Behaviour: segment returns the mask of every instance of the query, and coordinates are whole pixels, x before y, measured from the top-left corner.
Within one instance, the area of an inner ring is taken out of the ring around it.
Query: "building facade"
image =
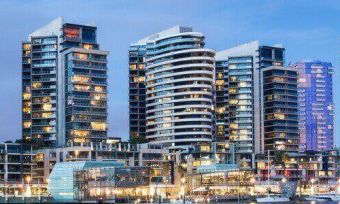
[[[261,129],[260,116],[261,112],[260,95],[260,85],[261,81],[260,70],[265,67],[272,66],[284,66],[284,49],[280,45],[270,46],[264,46],[260,45],[259,41],[255,41],[237,46],[223,51],[217,52],[216,56],[215,89],[216,93],[215,112],[215,120],[216,128],[215,141],[228,141],[235,144],[235,152],[236,162],[244,169],[250,168],[254,166],[254,155],[264,151],[264,147],[261,144]]]
[[[44,142],[45,146],[62,146],[68,143],[93,142],[99,141],[106,138],[107,134],[107,108],[106,104],[107,86],[107,74],[106,57],[109,53],[104,51],[99,51],[99,45],[96,40],[96,26],[90,26],[65,23],[62,18],[58,18],[47,25],[37,30],[29,35],[28,41],[23,42],[22,47],[22,120],[23,133],[22,135],[24,140],[39,140]]]
[[[31,179],[33,174],[32,169],[33,166],[32,161],[33,154],[32,151],[32,147],[29,145],[24,145],[16,143],[1,143],[0,146],[0,191],[2,195],[9,194],[15,194],[15,191],[19,191],[22,194],[23,191],[22,186],[27,183],[28,180]]]
[[[332,149],[334,144],[334,118],[333,85],[332,77],[334,73],[334,69],[331,63],[320,61],[308,61],[304,62],[299,62],[291,66],[299,70],[298,92],[299,100],[299,113],[300,121],[299,125],[301,145],[301,150],[310,150],[319,151]]]
[[[146,142],[146,99],[145,76],[145,62],[146,46],[142,44],[136,44],[130,45],[129,54],[129,133],[131,141],[134,141],[138,143]]]
[[[48,189],[54,199],[58,202],[70,202],[74,201],[75,196],[74,187],[74,170],[81,170],[93,168],[108,167],[122,167],[125,165],[122,163],[111,161],[75,161],[73,162],[67,162],[57,163],[53,169],[49,178]]]
[[[271,66],[260,69],[261,81],[260,90],[261,97],[260,101],[261,107],[261,145],[266,152],[269,151],[273,156],[275,151],[296,152],[298,151],[299,141],[298,118],[297,82],[298,74],[297,69],[278,66]]]
[[[176,148],[182,146],[188,146],[199,143],[211,142],[212,138],[212,92],[214,61],[215,52],[213,50],[204,48],[204,35],[197,32],[192,32],[192,28],[177,26],[145,38],[132,45],[130,49],[130,55],[133,48],[139,47],[138,56],[139,62],[144,62],[145,72],[140,70],[144,68],[143,64],[139,64],[139,75],[135,75],[129,79],[140,82],[145,80],[146,93],[145,98],[146,138],[150,143],[157,144],[161,144],[165,147]],[[131,118],[131,114],[135,109],[132,107],[130,99],[130,135],[131,129],[134,126],[137,115]],[[143,106],[144,93],[142,89],[139,89],[139,108]],[[138,119],[144,117],[143,112],[138,112]],[[133,88],[130,85],[130,98],[135,97],[131,93]],[[138,64],[132,64],[134,68]]]

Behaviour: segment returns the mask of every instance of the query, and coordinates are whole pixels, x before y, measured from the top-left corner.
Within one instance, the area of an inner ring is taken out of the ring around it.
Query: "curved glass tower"
[[[178,148],[212,141],[212,93],[214,62],[215,51],[213,50],[204,48],[204,35],[197,32],[192,32],[191,28],[177,26],[150,37],[146,42],[146,128],[146,137],[150,143],[156,143],[171,148]]]

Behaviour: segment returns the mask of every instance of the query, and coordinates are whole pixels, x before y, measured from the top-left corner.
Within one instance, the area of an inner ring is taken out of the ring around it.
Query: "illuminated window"
[[[72,81],[75,82],[83,83],[87,83],[91,80],[89,79],[91,78],[83,76],[79,76],[75,75],[74,77],[73,75]]]
[[[91,122],[91,128],[94,130],[99,130],[103,131],[106,130],[107,126],[107,124],[105,123],[95,122]]]
[[[216,111],[219,113],[224,113],[225,112],[225,108],[223,107],[219,108],[218,107]]]
[[[26,108],[23,108],[23,112],[26,113],[30,113],[31,111],[32,110],[28,107],[24,107]]]
[[[164,128],[168,128],[172,126],[171,123],[165,123],[161,126]]]
[[[31,98],[31,94],[29,93],[24,93],[23,96],[24,101],[25,100],[29,100]]]
[[[93,100],[101,100],[106,99],[106,95],[105,94],[101,94],[97,93],[98,94],[93,94],[92,97]]]
[[[202,152],[209,152],[210,150],[210,146],[201,146],[200,148]]]
[[[81,130],[71,130],[70,132],[72,136],[81,137],[85,137],[89,136],[89,131]]]
[[[238,124],[232,123],[228,126],[232,129],[237,129],[238,128]]]
[[[24,122],[23,125],[24,128],[30,128],[31,126],[31,122]]]
[[[50,111],[52,108],[52,104],[43,104],[43,110],[48,111]]]
[[[75,143],[85,143],[86,141],[86,139],[84,138],[74,138],[73,141]]]
[[[31,45],[29,44],[24,44],[23,46],[24,50],[29,50],[31,47]]]
[[[247,83],[245,82],[240,82],[239,85],[239,87],[243,87],[247,86]]]
[[[144,64],[138,64],[138,68],[140,69],[144,69]]]
[[[229,104],[234,105],[238,103],[238,100],[234,99],[233,99],[229,101]]]
[[[75,59],[86,60],[88,59],[88,55],[83,53],[74,53],[74,57]]]
[[[44,127],[42,128],[44,132],[51,132],[52,131],[52,127]]]
[[[137,64],[130,64],[130,66],[129,66],[131,70],[135,70],[137,66],[135,65]]]
[[[90,87],[89,85],[75,85],[74,88],[75,86],[75,90],[82,91],[87,91],[91,88]]]
[[[52,116],[52,113],[48,112],[49,113],[42,113],[42,118],[48,118]]]
[[[83,48],[88,49],[93,49],[93,45],[91,44],[83,44]]]
[[[224,84],[224,80],[216,80],[216,85],[223,85]]]
[[[32,82],[32,87],[35,88],[41,88],[42,84],[39,82],[34,82],[33,84]]]
[[[144,82],[145,81],[145,77],[134,77],[133,80],[135,82]]]
[[[234,88],[230,88],[229,91],[229,93],[237,93],[237,89]]]
[[[64,34],[66,38],[77,39],[80,37],[80,30],[79,28],[75,28],[65,27],[64,30]]]
[[[274,113],[274,118],[282,120],[285,119],[285,114],[280,113],[276,113],[275,115]]]
[[[94,90],[95,88],[95,92],[97,92],[102,93],[104,90],[104,88],[100,86],[95,86]]]
[[[285,82],[285,78],[279,77],[273,77],[272,81],[275,82]]]

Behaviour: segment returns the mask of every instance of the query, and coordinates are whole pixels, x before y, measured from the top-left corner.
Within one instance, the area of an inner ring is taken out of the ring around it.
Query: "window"
[[[67,40],[67,38],[70,39],[79,39],[80,35],[80,29],[78,28],[65,27],[64,30],[64,35]]]
[[[91,29],[84,29],[83,27],[82,34],[82,40],[85,41],[91,42],[95,42],[96,34],[95,35],[95,30]]]

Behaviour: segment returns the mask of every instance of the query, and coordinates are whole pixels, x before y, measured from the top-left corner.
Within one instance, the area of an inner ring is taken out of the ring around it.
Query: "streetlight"
[[[77,149],[75,152],[76,160],[77,160],[79,152]]]
[[[26,197],[31,197],[31,193],[30,184],[31,177],[29,176],[27,176],[26,179],[27,185],[26,192],[25,193]]]
[[[185,178],[183,176],[181,179],[181,192],[183,200],[183,204],[185,204],[185,190],[184,186],[185,182]]]
[[[315,179],[313,177],[311,180],[312,185],[311,188],[311,193],[313,196],[314,192],[314,185]]]
[[[250,179],[250,181],[252,184],[251,192],[251,196],[255,195],[254,194],[254,191],[256,179],[253,177]]]

